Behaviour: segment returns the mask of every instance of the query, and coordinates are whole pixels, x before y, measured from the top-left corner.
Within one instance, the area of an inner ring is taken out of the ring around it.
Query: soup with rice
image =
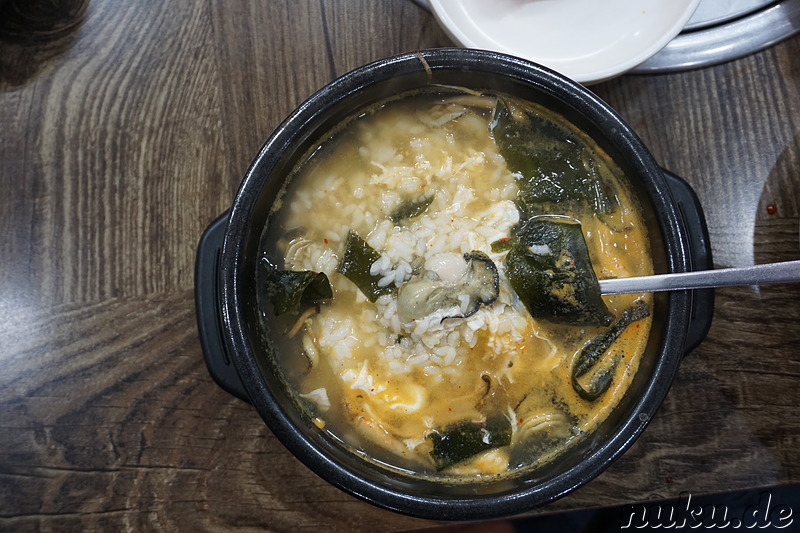
[[[345,122],[320,143],[296,168],[264,231],[258,281],[265,326],[277,343],[280,369],[299,406],[316,426],[354,451],[389,468],[421,475],[459,479],[494,476],[541,464],[593,430],[618,403],[636,371],[649,334],[650,295],[600,296],[596,279],[652,274],[648,240],[638,205],[622,173],[590,138],[559,116],[532,103],[499,94],[465,94],[443,89],[440,93],[416,93],[388,100]]]

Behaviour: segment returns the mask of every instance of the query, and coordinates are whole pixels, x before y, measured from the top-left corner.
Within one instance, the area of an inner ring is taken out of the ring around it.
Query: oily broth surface
[[[620,356],[612,388],[593,403],[580,399],[570,385],[570,371],[575,354],[602,328],[557,325],[532,319],[503,276],[503,253],[492,253],[491,243],[508,236],[519,217],[514,201],[519,189],[489,133],[492,100],[448,95],[419,94],[383,104],[349,121],[299,166],[266,231],[266,257],[287,269],[325,272],[333,286],[334,298],[296,328],[295,317],[268,320],[271,338],[278,339],[279,364],[303,403],[309,407],[315,424],[362,454],[392,468],[435,476],[491,476],[543,461],[598,425],[620,400],[635,373],[649,333],[650,317],[630,325],[610,349]],[[489,255],[500,272],[500,294],[496,302],[468,318],[405,326],[398,321],[395,298],[386,295],[370,303],[353,283],[336,271],[348,231],[355,231],[382,255],[380,274],[399,286],[416,272],[453,264],[453,258],[477,250]],[[616,233],[594,216],[579,217],[596,274],[601,278],[652,274],[646,230],[630,188],[616,175],[614,182],[621,206],[618,218],[626,231]],[[485,419],[488,404],[499,405],[513,420],[512,446],[492,450],[437,474],[430,456],[429,432],[461,421]],[[433,201],[423,214],[397,225],[388,218],[403,203],[433,196]],[[603,297],[615,317],[637,300],[637,294]],[[599,154],[599,150],[589,139],[581,138]],[[285,332],[294,329],[298,332],[290,339]]]

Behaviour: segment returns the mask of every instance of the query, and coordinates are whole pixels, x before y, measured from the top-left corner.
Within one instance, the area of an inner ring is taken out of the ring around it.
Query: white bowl
[[[659,51],[683,29],[701,0],[430,0],[431,7],[440,25],[458,45],[468,48],[486,49],[518,56],[544,65],[583,84],[597,83],[617,76],[637,66]]]

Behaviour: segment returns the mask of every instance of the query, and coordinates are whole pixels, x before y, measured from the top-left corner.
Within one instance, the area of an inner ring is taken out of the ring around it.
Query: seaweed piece
[[[521,212],[528,215],[536,213],[535,206],[545,203],[586,203],[596,214],[612,212],[619,205],[616,196],[610,196],[608,189],[598,170],[598,163],[584,144],[576,135],[530,108],[522,106],[524,117],[517,118],[503,99],[499,97],[489,128],[494,140],[510,171],[517,174],[517,184],[520,189],[518,203]]]
[[[590,150],[584,149],[581,154],[581,158],[584,168],[588,173],[588,178],[585,182],[585,186],[587,191],[587,199],[589,200],[592,211],[602,219],[608,215],[616,211],[619,206],[619,200],[611,181],[603,179],[603,174],[611,174],[611,171],[606,162],[600,158],[594,156]]]
[[[491,305],[499,296],[499,274],[493,261],[482,251],[473,251],[463,255],[467,266],[466,273],[454,284],[445,284],[438,280],[422,275],[402,285],[398,293],[397,312],[401,321],[405,323],[437,313],[441,313],[441,320],[449,318],[466,318],[476,313],[481,305]]]
[[[529,220],[518,227],[510,250],[505,260],[506,277],[532,317],[572,325],[609,325],[613,318],[602,299],[598,282],[592,267],[580,224],[540,217]]]
[[[496,415],[489,418],[483,423],[466,421],[450,425],[440,431],[435,431],[427,435],[433,445],[431,455],[438,471],[443,470],[457,463],[468,459],[480,453],[491,449],[509,445],[511,441],[512,429],[511,423],[508,417],[504,415]]]
[[[513,246],[515,241],[508,237],[506,237],[491,243],[491,251],[494,253],[500,253],[509,251]]]
[[[391,284],[383,287],[378,284],[382,277],[370,275],[370,268],[380,257],[379,253],[375,250],[355,232],[350,230],[345,243],[345,250],[342,258],[338,266],[338,271],[354,283],[371,302],[375,302],[381,295],[389,294],[395,290]]]
[[[302,307],[312,306],[333,297],[332,287],[326,274],[319,272],[281,270],[266,262],[267,274],[265,278],[266,292],[273,306],[273,311],[276,316],[286,313],[298,314]]]
[[[597,371],[590,381],[588,388],[581,385],[578,380],[596,366],[602,357],[613,343],[630,324],[646,317],[650,314],[648,307],[643,301],[638,300],[634,305],[624,310],[619,319],[606,331],[589,340],[575,359],[572,371],[571,378],[573,389],[585,400],[594,401],[608,389],[611,383],[618,361],[614,360]]]
[[[396,225],[403,220],[413,218],[425,212],[434,199],[434,195],[429,196],[417,201],[408,201],[401,204],[389,217]]]

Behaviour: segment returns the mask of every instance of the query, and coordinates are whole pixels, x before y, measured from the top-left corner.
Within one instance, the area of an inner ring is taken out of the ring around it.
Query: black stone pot
[[[486,519],[518,514],[546,504],[594,478],[624,452],[642,432],[665,397],[683,355],[703,340],[710,324],[713,302],[713,291],[678,291],[656,294],[653,329],[637,375],[613,414],[592,434],[549,463],[527,474],[489,482],[450,485],[401,475],[361,459],[332,440],[296,412],[274,372],[271,343],[260,327],[256,298],[255,273],[261,233],[275,197],[297,160],[337,123],[362,108],[397,93],[434,83],[500,91],[548,106],[587,132],[616,162],[630,178],[642,204],[650,234],[656,272],[680,272],[712,268],[705,222],[697,198],[686,183],[662,170],[639,139],[609,106],[582,86],[546,68],[503,54],[465,49],[440,49],[388,58],[350,72],[315,93],[286,119],[267,141],[248,170],[229,212],[211,225],[200,242],[196,267],[196,301],[200,335],[209,371],[221,387],[252,404],[278,439],[309,468],[340,489],[381,507],[419,517],[450,520]]]

